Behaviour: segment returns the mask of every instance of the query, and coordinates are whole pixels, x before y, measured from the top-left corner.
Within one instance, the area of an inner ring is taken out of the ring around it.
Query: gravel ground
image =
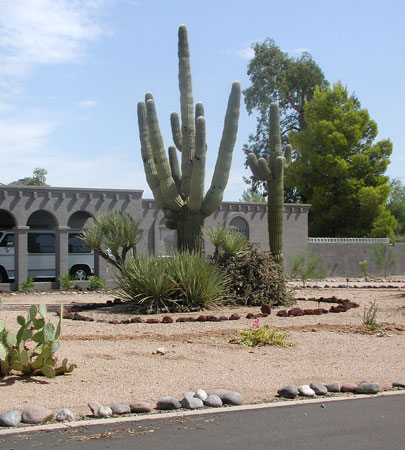
[[[242,318],[236,321],[159,324],[117,324],[63,320],[61,347],[57,354],[60,360],[66,357],[78,365],[72,374],[49,379],[38,377],[30,379],[12,376],[1,379],[0,412],[12,409],[21,409],[30,404],[37,404],[51,408],[56,412],[64,406],[79,414],[89,414],[87,403],[94,400],[107,405],[117,402],[149,401],[153,406],[162,396],[172,396],[181,399],[183,392],[198,389],[226,388],[240,392],[248,404],[273,401],[278,388],[284,385],[299,385],[317,381],[359,382],[365,380],[379,382],[383,390],[390,388],[393,381],[405,378],[405,288],[398,287],[389,289],[315,289],[296,289],[295,297],[314,298],[334,296],[359,303],[360,307],[338,314],[326,314],[321,316],[277,317],[275,308],[270,316],[260,319],[260,323],[288,331],[296,346],[285,348],[267,346],[252,348],[228,343],[238,337],[238,330],[250,328],[254,320],[245,318],[247,312],[259,313],[259,308],[222,308],[208,312],[217,316],[238,313]],[[116,292],[86,293],[53,291],[42,293],[2,293],[3,305],[0,314],[9,329],[16,331],[18,327],[15,319],[20,313],[25,316],[30,304],[45,303],[48,307],[50,320],[57,322],[56,310],[61,302],[66,306],[72,303],[105,302],[116,297]],[[119,320],[134,317],[126,308],[113,307],[99,309],[82,313],[96,319]],[[378,308],[377,321],[383,325],[378,331],[370,332],[362,324],[364,310],[375,300]],[[319,302],[298,300],[295,306],[306,308],[317,308]],[[166,347],[165,355],[153,354],[158,347]],[[187,314],[197,317],[200,313]],[[173,314],[174,319],[183,315]]]

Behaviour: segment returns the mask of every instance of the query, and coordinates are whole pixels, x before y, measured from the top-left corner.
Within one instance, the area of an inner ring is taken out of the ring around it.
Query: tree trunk
[[[180,251],[194,251],[200,253],[204,253],[204,242],[202,232],[202,228],[204,224],[204,216],[199,212],[195,213],[191,212],[185,205],[180,212],[177,221],[178,249]]]

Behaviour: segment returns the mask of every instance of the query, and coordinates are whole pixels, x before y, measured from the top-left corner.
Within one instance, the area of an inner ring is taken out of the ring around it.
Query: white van
[[[56,277],[56,245],[55,233],[51,230],[33,230],[28,232],[27,237],[27,252],[28,278],[40,279]],[[68,251],[69,273],[77,280],[86,280],[94,271],[94,252],[84,246],[79,236],[80,230],[72,230],[68,236]],[[14,269],[14,234],[12,230],[0,230],[0,282],[5,282],[14,280],[15,276]]]

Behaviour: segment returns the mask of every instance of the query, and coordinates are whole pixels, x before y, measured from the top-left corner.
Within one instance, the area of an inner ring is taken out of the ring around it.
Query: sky
[[[243,89],[250,86],[246,68],[252,56],[251,44],[270,38],[283,50],[295,57],[308,50],[330,83],[341,81],[360,101],[378,125],[379,134],[376,140],[390,138],[393,143],[393,152],[387,174],[405,182],[405,57],[405,2],[398,0],[375,1],[343,0],[336,2],[291,0],[287,2],[268,0],[207,0],[203,1],[165,0],[0,0],[0,148],[2,172],[0,182],[6,184],[32,174],[36,166],[48,170],[47,182],[52,186],[144,190],[144,198],[153,198],[146,181],[140,151],[136,109],[146,92],[153,92],[166,149],[171,144],[170,112],[180,110],[178,82],[177,35],[178,25],[185,24],[189,33],[194,100],[204,102],[207,127],[207,190],[215,166],[227,102],[232,82],[239,79]],[[238,201],[247,186],[242,179],[251,173],[244,166],[243,146],[256,128],[256,116],[248,115],[242,100],[238,134],[229,180],[224,195],[225,201]]]

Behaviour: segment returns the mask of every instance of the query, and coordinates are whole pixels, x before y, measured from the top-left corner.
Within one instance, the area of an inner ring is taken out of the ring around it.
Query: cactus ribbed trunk
[[[268,182],[268,226],[270,250],[275,259],[279,263],[283,263],[283,257],[282,253],[283,245],[283,226],[284,194],[283,183],[278,179],[274,179]]]
[[[179,219],[177,222],[178,248],[179,251],[194,251],[200,253],[204,253],[204,244],[202,232],[202,228],[204,224],[204,215],[199,212],[192,212],[187,207],[183,207],[179,214]]]

